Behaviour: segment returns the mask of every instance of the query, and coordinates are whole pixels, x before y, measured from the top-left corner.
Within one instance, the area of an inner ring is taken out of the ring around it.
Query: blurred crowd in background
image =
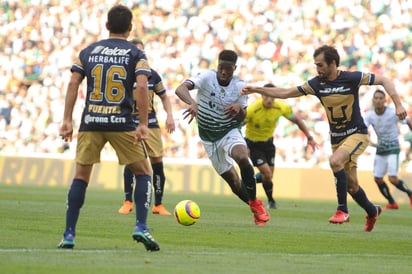
[[[175,88],[186,78],[202,70],[216,67],[217,54],[223,49],[233,49],[239,54],[238,67],[235,73],[250,84],[261,85],[270,82],[279,86],[299,85],[316,74],[312,55],[315,48],[324,44],[334,45],[341,55],[341,69],[369,71],[393,78],[398,92],[412,117],[412,1],[402,0],[307,0],[274,1],[270,0],[180,0],[113,1],[109,0],[8,0],[0,3],[0,153],[26,154],[35,153],[75,153],[76,138],[69,144],[62,142],[58,132],[63,114],[65,92],[70,75],[70,68],[79,51],[88,44],[109,36],[105,26],[107,10],[117,2],[131,7],[134,13],[134,26],[131,37],[140,37],[145,43],[145,51],[151,65],[162,77],[173,106],[177,129],[175,133],[169,134],[164,130],[165,158],[207,158],[198,138],[195,123],[190,124],[181,117],[185,107],[174,94]],[[330,154],[329,131],[324,112],[314,95],[286,100],[304,120],[322,148],[314,152],[307,148],[305,138],[299,130],[287,120],[282,119],[274,134],[277,148],[277,165],[326,166]],[[407,126],[400,125],[400,138],[402,149],[401,160],[408,164],[411,136]],[[366,111],[371,105],[372,94],[377,87],[361,87],[362,109]],[[372,166],[374,149],[372,145],[362,156],[360,168]],[[83,106],[85,88],[83,84],[75,110],[76,130]],[[165,114],[159,99],[155,104],[162,127],[165,120]],[[112,155],[113,151],[108,145],[103,152],[103,157]],[[257,98],[252,94],[250,102]]]

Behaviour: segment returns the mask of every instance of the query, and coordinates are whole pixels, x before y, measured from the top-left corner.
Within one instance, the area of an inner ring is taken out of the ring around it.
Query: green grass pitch
[[[234,196],[217,196],[205,194],[181,193],[165,193],[164,205],[171,211],[179,200],[191,199],[197,202],[201,210],[201,217],[195,225],[187,227],[178,224],[172,216],[161,216],[149,214],[148,223],[154,237],[159,242],[161,250],[157,252],[146,252],[143,245],[133,241],[131,236],[135,220],[134,211],[129,215],[119,215],[117,211],[122,202],[123,193],[119,190],[88,189],[85,204],[82,209],[77,229],[76,245],[74,250],[62,250],[55,248],[62,237],[65,221],[66,188],[15,186],[0,184],[0,273],[197,273],[363,273],[410,273],[412,268],[412,211],[407,204],[401,204],[399,210],[383,211],[373,231],[369,233],[363,231],[365,212],[349,199],[351,222],[343,225],[328,224],[328,218],[335,212],[336,204],[332,201],[311,201],[295,199],[278,199],[279,208],[271,211],[271,221],[264,227],[255,226],[249,208]]]

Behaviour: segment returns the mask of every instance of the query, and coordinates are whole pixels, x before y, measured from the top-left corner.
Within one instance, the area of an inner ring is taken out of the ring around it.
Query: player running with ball
[[[251,210],[254,214],[255,225],[264,226],[270,217],[263,205],[262,201],[256,198],[256,183],[253,167],[249,159],[246,143],[240,131],[244,119],[246,115],[247,97],[240,94],[241,89],[245,86],[245,82],[233,74],[236,68],[237,54],[231,50],[222,50],[219,55],[217,70],[206,70],[193,77],[185,80],[176,90],[176,95],[189,106],[185,113],[185,118],[189,118],[189,124],[195,117],[198,123],[199,135],[213,167],[228,184],[233,192],[243,201],[249,205]],[[197,100],[192,98],[189,91],[197,88]],[[235,161],[240,169],[241,179],[234,166]],[[245,191],[241,184],[245,184]]]

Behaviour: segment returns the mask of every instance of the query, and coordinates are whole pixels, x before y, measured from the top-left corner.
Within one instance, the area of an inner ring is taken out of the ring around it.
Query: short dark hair
[[[109,10],[107,18],[107,22],[109,27],[109,31],[112,33],[117,34],[122,34],[127,32],[132,22],[133,15],[131,11],[128,7],[121,5],[115,5]]]
[[[275,87],[275,85],[271,83],[268,83],[263,86],[264,87]]]
[[[337,68],[340,64],[340,57],[337,51],[334,47],[326,45],[325,45],[316,49],[313,55],[314,58],[323,53],[324,55],[325,62],[329,65],[331,64],[333,60],[335,61]]]
[[[218,56],[219,61],[223,61],[233,63],[233,65],[236,65],[237,59],[238,57],[236,53],[232,50],[224,50],[219,53],[219,58]]]
[[[378,90],[375,90],[374,95],[378,93],[384,94],[383,95],[385,98],[386,96],[386,95],[384,91],[380,89],[376,89]]]

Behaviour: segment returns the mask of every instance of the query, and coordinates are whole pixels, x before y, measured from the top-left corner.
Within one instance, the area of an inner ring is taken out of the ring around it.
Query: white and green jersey
[[[364,120],[366,125],[368,126],[372,125],[377,137],[378,142],[377,147],[376,154],[381,155],[398,154],[400,153],[400,149],[398,136],[399,132],[398,125],[399,119],[394,109],[387,106],[382,114],[378,115],[374,109],[369,110],[365,115]]]
[[[193,85],[197,91],[197,100],[198,108],[197,119],[200,138],[205,141],[215,142],[223,137],[232,129],[237,128],[241,128],[242,122],[238,121],[226,114],[224,110],[227,105],[234,103],[240,103],[245,109],[247,106],[247,96],[240,94],[241,89],[246,86],[246,83],[241,79],[235,76],[233,77],[228,86],[220,86],[217,79],[217,72],[214,70],[206,70],[186,80]]]

